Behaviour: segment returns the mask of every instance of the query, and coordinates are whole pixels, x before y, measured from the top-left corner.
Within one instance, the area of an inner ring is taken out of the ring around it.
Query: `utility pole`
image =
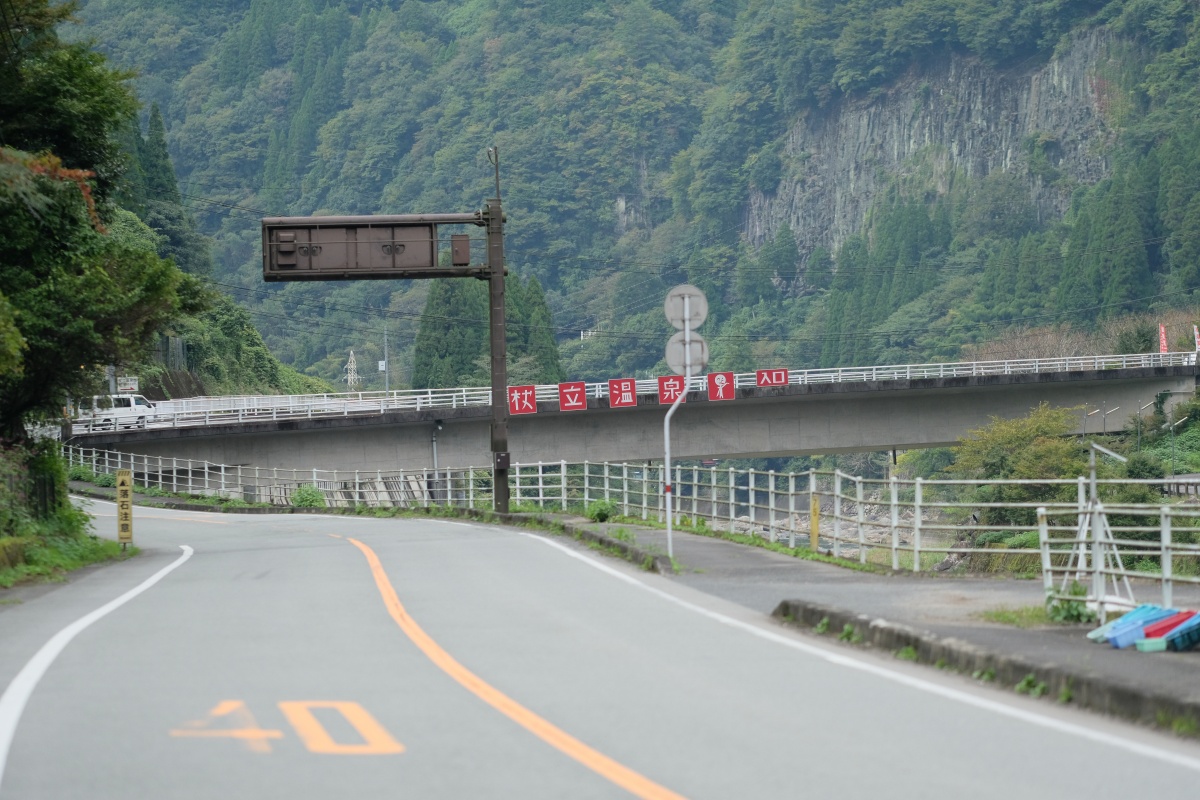
[[[389,392],[389,380],[390,364],[388,358],[388,331],[385,323],[384,332],[384,364],[385,386],[385,397]]]
[[[509,494],[508,477],[510,457],[508,449],[508,411],[506,353],[503,227],[504,218],[501,204],[498,149],[493,147],[488,149],[488,157],[495,170],[495,197],[486,201],[487,257],[489,289],[489,316],[491,367],[491,448],[493,455],[493,491],[495,512],[507,513],[509,509]]]

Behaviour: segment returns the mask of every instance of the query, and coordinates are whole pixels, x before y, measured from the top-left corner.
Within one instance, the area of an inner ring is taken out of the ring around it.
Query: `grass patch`
[[[62,581],[68,572],[96,563],[128,558],[140,552],[136,547],[123,551],[117,542],[101,538],[89,532],[90,520],[84,512],[73,507],[66,507],[57,512],[55,516],[31,525],[27,531],[22,562],[0,567],[0,587],[9,588],[18,583],[40,580],[47,581]]]
[[[1023,677],[1022,680],[1013,688],[1017,693],[1026,694],[1035,698],[1039,697],[1046,693],[1047,687],[1045,683],[1037,680],[1036,676],[1031,673]]]
[[[838,641],[854,644],[861,643],[863,638],[854,625],[847,622],[838,637]]]
[[[1161,710],[1157,715],[1157,722],[1160,727],[1168,728],[1177,735],[1187,737],[1197,737],[1200,733],[1200,725],[1198,725],[1196,719],[1190,716],[1181,717],[1177,717]]]
[[[915,648],[910,645],[902,648],[895,653],[895,657],[898,659],[914,662],[918,660],[918,654]]]
[[[980,612],[979,617],[990,622],[1026,629],[1054,624],[1043,604],[1031,606],[1012,608],[1004,607]]]
[[[880,573],[888,571],[872,563],[865,564],[844,558],[837,558],[813,551],[806,547],[790,547],[782,542],[771,542],[765,538],[750,534],[731,533],[727,531],[708,527],[701,519],[697,519],[697,524],[676,526],[675,530],[681,531],[711,538],[716,538],[740,544],[769,550],[800,559],[821,562],[863,572]],[[640,518],[618,517],[613,520],[650,528],[665,529],[665,524],[650,520],[641,520]]]
[[[623,527],[618,528],[609,532],[608,535],[617,540],[630,544],[636,544],[636,536]]]

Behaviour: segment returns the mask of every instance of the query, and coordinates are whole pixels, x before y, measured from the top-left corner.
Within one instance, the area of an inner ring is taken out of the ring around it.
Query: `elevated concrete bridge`
[[[1016,361],[896,366],[791,372],[786,386],[757,387],[752,374],[737,376],[734,401],[708,400],[704,377],[693,379],[686,403],[672,421],[673,456],[679,459],[780,456],[945,446],[994,418],[1022,417],[1040,403],[1079,408],[1079,432],[1097,434],[1122,428],[1130,415],[1162,392],[1170,392],[1168,406],[1195,392],[1197,369],[1194,353]],[[363,470],[425,468],[436,462],[441,469],[490,465],[488,389],[308,397],[211,398],[164,403],[144,429],[98,431],[87,421],[75,425],[74,445],[236,465]],[[662,425],[665,408],[657,401],[655,381],[639,381],[636,407],[609,408],[606,383],[587,385],[587,410],[559,411],[556,386],[537,387],[537,413],[511,417],[509,439],[514,463],[657,460],[663,457]]]

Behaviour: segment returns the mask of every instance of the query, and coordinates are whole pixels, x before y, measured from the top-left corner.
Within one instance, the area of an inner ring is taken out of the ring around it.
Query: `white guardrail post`
[[[832,551],[835,558],[840,556],[841,525],[842,519],[842,474],[839,469],[835,469],[834,476],[834,514],[833,537],[833,546]]]
[[[1038,526],[1043,579],[1044,593],[1048,596],[1054,592],[1054,581],[1052,567],[1047,511],[1045,507],[1040,507],[1036,510]]]
[[[794,472],[789,472],[788,481],[788,487],[789,503],[788,507],[789,517],[788,525],[789,533],[789,547],[795,550],[796,544],[795,540],[796,530],[796,513],[795,504],[796,484]]]
[[[1173,586],[1172,529],[1170,511],[1167,506],[1163,506],[1160,511],[1161,515],[1160,522],[1161,532],[1160,549],[1160,562],[1162,586],[1162,608],[1171,608],[1173,604]]]
[[[913,529],[913,572],[920,572],[920,558],[923,488],[923,480],[920,476],[915,479]]]
[[[898,482],[896,477],[892,476],[889,481],[890,489],[890,523],[892,566],[893,571],[899,571],[899,518],[898,495]]]
[[[857,532],[857,537],[859,549],[859,560],[861,564],[866,564],[866,548],[864,526],[864,502],[863,497],[864,489],[863,485],[864,481],[862,477],[855,477],[856,489],[856,502],[857,510],[856,514]]]
[[[769,540],[772,544],[776,542],[775,490],[775,470],[770,470],[768,474],[769,486],[768,492],[769,514]]]

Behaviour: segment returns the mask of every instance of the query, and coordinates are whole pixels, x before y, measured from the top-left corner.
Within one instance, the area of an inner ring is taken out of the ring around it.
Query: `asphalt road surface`
[[[137,508],[134,535],[145,554],[122,563],[88,570],[62,585],[20,588],[0,608],[0,800],[78,798],[852,798],[1118,798],[1189,795],[1200,776],[1200,746],[873,654],[832,646],[773,624],[760,613],[589,552],[559,537],[460,522],[312,516],[236,516]],[[93,501],[99,530],[115,528],[114,506]]]

